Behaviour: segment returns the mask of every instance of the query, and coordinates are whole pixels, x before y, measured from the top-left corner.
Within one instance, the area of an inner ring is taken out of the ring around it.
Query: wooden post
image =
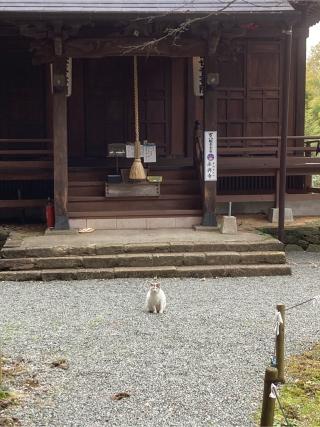
[[[53,98],[53,126],[54,178],[54,195],[55,217],[55,229],[60,230],[69,229],[69,225],[67,208],[68,196],[68,159],[67,136],[67,102],[66,59],[61,57],[56,57],[53,66],[52,76]]]
[[[304,21],[295,32],[295,38],[297,54],[296,79],[296,99],[295,103],[296,119],[296,124],[295,135],[305,135],[305,104],[306,82],[306,58],[307,54],[306,49],[306,40],[309,35],[309,27]],[[310,191],[312,184],[312,175],[304,175],[305,183],[305,187],[306,191]],[[299,145],[304,146],[304,140],[299,141]],[[311,156],[311,153],[305,153],[306,156]]]
[[[2,354],[0,351],[0,387],[2,384],[3,376],[2,361]]]
[[[276,170],[275,179],[275,186],[276,190],[275,197],[275,208],[279,208],[279,194],[280,174],[279,169]]]
[[[194,152],[194,135],[195,113],[195,99],[193,87],[193,71],[192,58],[188,58],[187,61],[187,101],[185,119],[186,117],[186,122],[185,126],[186,130],[186,138],[187,142],[185,150],[186,156],[189,158],[193,158]]]
[[[282,117],[281,136],[280,159],[279,201],[279,209],[278,232],[278,239],[283,242],[284,241],[285,207],[286,181],[287,148],[288,128],[289,102],[290,80],[291,68],[292,34],[292,26],[288,29],[283,31],[285,39],[284,48],[284,61],[282,77]]]
[[[204,85],[204,95],[203,99],[204,103],[203,114],[203,131],[217,131],[217,92],[216,87],[218,83],[218,76],[216,72],[216,56],[215,56],[218,38],[211,35],[208,45],[208,51],[207,55],[204,59],[204,76],[205,80]],[[216,201],[217,185],[216,181],[204,181],[203,190],[203,211],[202,226],[217,226],[216,213]],[[205,158],[202,166],[205,167]],[[205,144],[205,136],[203,136],[203,141]],[[205,173],[203,173],[204,179],[205,177]]]
[[[284,383],[285,381],[284,369],[285,349],[284,345],[285,343],[285,305],[283,304],[278,304],[277,309],[281,314],[283,322],[279,327],[279,335],[277,336],[276,343],[276,360],[278,372],[278,382]]]
[[[275,399],[269,397],[271,390],[271,384],[277,381],[278,373],[278,369],[271,367],[267,367],[265,373],[264,383],[263,400],[261,416],[260,425],[262,427],[273,427],[274,417]]]

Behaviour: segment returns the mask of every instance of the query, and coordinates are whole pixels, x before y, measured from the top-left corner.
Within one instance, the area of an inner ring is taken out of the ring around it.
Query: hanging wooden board
[[[155,183],[143,182],[141,183],[122,183],[118,184],[110,183],[106,183],[105,190],[105,198],[138,197],[160,197],[160,183]]]

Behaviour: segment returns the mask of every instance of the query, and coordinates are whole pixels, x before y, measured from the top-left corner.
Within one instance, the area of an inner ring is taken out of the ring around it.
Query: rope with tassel
[[[138,61],[137,56],[133,56],[134,86],[134,107],[135,129],[135,142],[134,153],[135,157],[132,165],[130,170],[129,177],[130,180],[134,180],[141,181],[146,180],[146,175],[145,170],[141,161],[141,147],[140,140],[139,117],[139,99],[138,76]]]

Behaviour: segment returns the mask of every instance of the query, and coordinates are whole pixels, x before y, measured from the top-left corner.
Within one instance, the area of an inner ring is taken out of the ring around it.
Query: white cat
[[[151,283],[147,294],[145,307],[146,311],[150,312],[151,313],[158,313],[162,314],[164,311],[166,307],[166,297],[164,291],[160,288],[160,284],[158,283]]]

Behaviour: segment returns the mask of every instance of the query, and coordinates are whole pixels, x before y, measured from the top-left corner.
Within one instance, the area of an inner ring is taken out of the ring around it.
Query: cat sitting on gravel
[[[147,294],[145,307],[147,312],[153,313],[157,313],[162,314],[164,311],[166,307],[166,297],[164,292],[161,288],[159,283],[151,283]]]

